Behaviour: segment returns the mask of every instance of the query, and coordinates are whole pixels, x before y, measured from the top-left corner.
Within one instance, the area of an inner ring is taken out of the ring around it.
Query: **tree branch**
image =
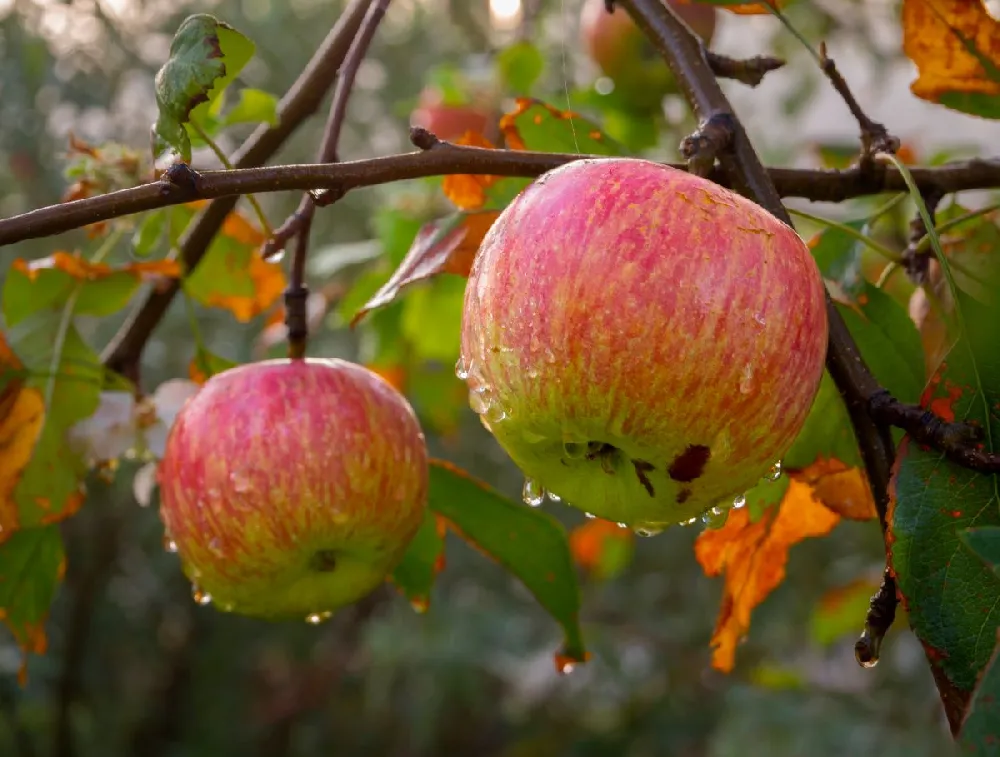
[[[735,59],[707,50],[705,52],[707,61],[715,76],[736,80],[751,87],[759,85],[765,75],[786,65],[784,60],[768,56],[756,56],[746,59]]]
[[[277,126],[259,126],[232,158],[233,165],[239,168],[259,166],[275,154],[302,122],[315,111],[332,84],[372,0],[351,0],[320,47],[279,104]],[[138,364],[143,347],[179,289],[179,282],[174,282],[162,290],[150,292],[107,347],[102,357],[105,365],[138,383]],[[180,241],[180,256],[186,270],[194,270],[239,198],[237,194],[221,195],[193,222]],[[161,206],[148,204],[151,197],[145,196],[147,207],[129,211]]]

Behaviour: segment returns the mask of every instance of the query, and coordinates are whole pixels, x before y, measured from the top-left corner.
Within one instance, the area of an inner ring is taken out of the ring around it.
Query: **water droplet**
[[[715,506],[710,511],[712,515],[716,516],[720,516],[724,514],[725,510],[719,506]]]
[[[754,389],[753,380],[753,368],[751,364],[748,363],[744,365],[741,375],[739,385],[739,391],[743,394],[748,394]]]
[[[318,625],[332,616],[332,612],[325,611],[323,612],[317,612],[309,614],[306,618],[306,622],[312,625]]]
[[[551,491],[548,491],[547,493],[549,500],[555,503],[562,502],[562,497]]]
[[[587,519],[595,519],[596,515],[592,513],[588,512],[583,513]]]
[[[874,657],[872,658],[863,660],[859,660],[859,664],[863,667],[869,669],[876,667],[880,658]]]
[[[697,517],[693,517],[685,521],[682,521],[679,525],[684,527],[693,525],[698,522],[699,519]]]
[[[768,481],[773,482],[779,480],[782,474],[782,461],[778,459],[771,467],[768,473],[763,477]]]
[[[178,547],[176,543],[172,537],[168,534],[164,534],[162,541],[162,544],[165,551],[169,553],[178,553]]]
[[[563,453],[566,458],[571,459],[576,459],[584,457],[587,452],[587,444],[575,442],[563,442]]]
[[[504,407],[498,402],[492,402],[488,407],[485,414],[488,421],[492,423],[497,423],[505,420],[508,416],[508,414]]]
[[[267,257],[267,262],[272,263],[280,263],[284,259],[285,255],[285,249],[283,248],[275,251]]]
[[[762,327],[766,325],[765,319],[762,313],[756,312],[753,316],[754,320],[758,325]]]
[[[212,596],[207,592],[203,590],[195,584],[192,584],[192,598],[199,606],[205,606],[212,602]]]
[[[638,536],[647,538],[655,536],[662,532],[662,529],[657,527],[652,524],[641,524],[634,529],[635,534]]]
[[[471,372],[469,364],[465,360],[464,356],[461,356],[457,362],[455,368],[455,374],[457,378],[464,381],[469,378]]]
[[[482,388],[470,390],[469,395],[469,405],[473,411],[480,415],[484,415],[490,409],[491,401],[491,395],[485,387],[480,387]]]
[[[627,524],[623,522],[616,522],[616,525],[620,528],[625,529],[629,528]]]
[[[546,493],[544,489],[535,479],[527,478],[524,483],[522,490],[522,499],[525,504],[534,507],[538,507],[545,501]]]
[[[209,549],[217,554],[222,554],[222,551],[220,539],[218,537],[214,537],[208,542]]]
[[[251,479],[244,473],[234,471],[230,475],[230,480],[233,486],[234,491],[238,493],[246,493],[251,487]]]
[[[735,509],[739,509],[743,508],[746,504],[746,498],[745,494],[741,494],[734,498],[732,506]]]

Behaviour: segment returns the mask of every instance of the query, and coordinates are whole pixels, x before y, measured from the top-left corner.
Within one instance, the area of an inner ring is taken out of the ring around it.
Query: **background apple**
[[[812,404],[823,370],[828,335],[822,279],[806,245],[792,229],[749,201],[705,179],[652,162],[630,159],[578,161],[548,173],[528,188],[502,213],[480,247],[466,290],[459,374],[468,377],[471,403],[502,446],[532,482],[528,498],[537,500],[542,487],[585,511],[638,528],[655,529],[691,518],[720,503],[729,503],[764,477],[796,437]]]
[[[417,107],[411,115],[411,125],[424,127],[443,140],[456,140],[469,131],[484,134],[489,130],[491,113],[489,108],[484,104],[471,102],[460,104],[450,104],[439,89],[433,86],[427,86],[422,90]]]
[[[666,94],[676,91],[675,79],[663,59],[624,9],[619,7],[611,14],[607,13],[604,0],[586,0],[581,13],[580,33],[583,47],[605,75],[614,81],[616,90],[622,99],[639,109],[646,109],[657,106]],[[669,0],[664,0],[707,44],[711,42],[716,27],[716,11],[712,6]]]
[[[182,409],[169,435],[159,474],[162,518],[167,535],[195,586],[195,598],[204,603],[209,596],[221,609],[258,617],[296,617],[315,621],[372,591],[398,563],[422,520],[426,504],[428,472],[424,436],[406,400],[378,376],[360,366],[341,360],[276,360],[242,366],[214,376]]]

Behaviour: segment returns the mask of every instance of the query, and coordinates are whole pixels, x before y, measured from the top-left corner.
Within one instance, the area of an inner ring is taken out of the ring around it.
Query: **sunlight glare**
[[[514,29],[520,23],[522,12],[522,4],[521,0],[490,0],[490,13],[492,22],[494,27],[499,30],[507,30]]]

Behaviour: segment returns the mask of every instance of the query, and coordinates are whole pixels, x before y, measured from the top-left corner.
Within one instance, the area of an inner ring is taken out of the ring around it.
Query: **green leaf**
[[[235,106],[227,112],[220,122],[222,127],[243,123],[265,123],[273,127],[279,122],[277,113],[278,99],[275,95],[262,90],[251,88],[243,88],[239,94],[239,100]]]
[[[520,41],[509,46],[500,52],[495,60],[500,79],[508,91],[516,95],[528,95],[532,88],[544,71],[545,63],[544,57],[535,45],[527,41]]]
[[[64,557],[61,535],[57,525],[19,530],[8,537],[0,546],[0,614],[21,647],[26,651],[41,653],[45,647],[44,625],[61,576]]]
[[[401,562],[392,574],[392,580],[403,592],[415,609],[422,611],[428,607],[431,590],[444,552],[444,536],[439,532],[436,517],[431,510],[427,510],[420,528],[410,544]]]
[[[78,315],[107,316],[122,310],[128,303],[139,287],[140,282],[137,276],[125,271],[117,271],[102,277],[82,281],[61,270],[53,268],[34,271],[34,280],[12,266],[8,273],[4,288],[4,313],[9,323],[13,324],[32,314],[43,310],[62,307],[73,299],[73,312]]]
[[[523,582],[544,608],[563,626],[566,643],[561,654],[573,660],[582,661],[586,656],[578,618],[580,603],[579,589],[565,531],[553,517],[543,512],[511,502],[489,487],[446,463],[433,461],[430,470],[430,506],[433,511],[446,518],[462,537],[493,558]]]
[[[197,267],[183,282],[183,287],[188,294],[206,306],[220,306],[224,300],[234,299],[245,300],[254,298],[256,285],[251,274],[251,259],[255,252],[255,246],[242,242],[234,237],[220,234],[215,237],[205,255]]]
[[[1000,488],[997,476],[979,474],[946,460],[940,452],[922,447],[906,439],[900,447],[889,511],[890,555],[898,586],[908,609],[912,627],[923,644],[932,664],[939,667],[944,679],[963,697],[972,691],[993,650],[995,631],[1000,621],[1000,583],[986,564],[962,544],[963,533],[970,527],[982,528],[1000,526]],[[983,443],[986,451],[1000,452],[1000,355],[995,348],[1000,341],[1000,308],[985,306],[960,293],[959,302],[966,330],[931,383],[924,403],[946,418],[979,424],[983,431]]]
[[[958,740],[962,755],[969,755],[975,757],[997,757],[1000,753],[1000,661],[1000,634],[995,638],[996,644],[993,654],[983,674],[979,680],[965,714]]]
[[[843,229],[835,227],[828,227],[810,240],[809,244],[814,258],[824,278],[834,281],[849,295],[854,296],[865,281],[861,269],[863,246],[857,238]],[[844,222],[842,226],[854,230],[859,234],[863,234],[867,221],[863,219]]]
[[[139,224],[132,238],[132,250],[137,257],[146,258],[153,254],[164,239],[168,218],[166,210],[161,209],[147,213]]]
[[[562,111],[537,99],[529,98],[518,98],[515,109],[501,118],[500,125],[510,148],[548,152],[579,153],[613,156],[624,155],[624,149],[608,137],[591,121],[573,112]]]
[[[926,383],[923,349],[919,333],[903,306],[896,300],[869,282],[863,280],[859,289],[856,306],[852,307],[838,303],[837,307],[844,319],[867,364],[881,384],[902,402],[916,403]]]
[[[171,44],[169,59],[158,72],[155,78],[155,92],[159,113],[153,127],[154,155],[158,156],[164,151],[171,148],[176,151],[184,162],[191,162],[191,141],[184,125],[207,112],[215,101],[235,78],[254,53],[253,43],[230,26],[207,14],[196,14],[184,19]]]
[[[412,289],[404,300],[401,326],[404,337],[410,342],[418,356],[422,358],[440,360],[450,365],[454,365],[459,355],[462,314],[466,280],[456,276],[441,276],[426,284]]]
[[[959,537],[964,545],[985,563],[996,576],[1000,579],[1000,527],[981,527],[979,528],[969,528],[959,533]]]
[[[768,509],[782,501],[790,483],[790,479],[787,475],[783,475],[775,481],[764,480],[745,493],[746,502],[745,506],[749,508],[751,522],[756,522]],[[725,518],[720,518],[717,526],[721,527],[725,522]],[[731,501],[721,504],[726,509],[732,505]]]
[[[819,391],[802,430],[783,459],[783,468],[790,470],[800,470],[815,462],[818,457],[837,459],[852,468],[861,465],[860,455],[847,409],[832,378],[824,371]]]

